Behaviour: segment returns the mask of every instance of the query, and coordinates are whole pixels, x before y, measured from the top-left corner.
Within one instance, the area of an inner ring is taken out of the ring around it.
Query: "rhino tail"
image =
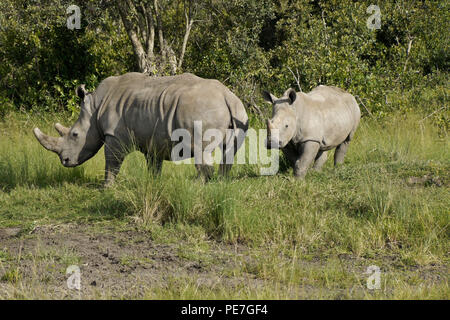
[[[227,135],[227,140],[224,145],[230,146],[234,146],[235,150],[233,151],[236,152],[243,143],[248,129],[248,117],[245,111],[245,107],[239,99],[233,95],[231,98],[229,97],[226,98],[226,104],[230,114],[230,119],[231,119],[229,127],[232,131],[233,134]]]

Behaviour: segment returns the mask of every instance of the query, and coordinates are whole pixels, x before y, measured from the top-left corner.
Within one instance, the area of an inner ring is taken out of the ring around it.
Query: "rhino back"
[[[322,149],[330,149],[335,147],[341,143],[348,137],[351,132],[355,131],[359,123],[360,115],[360,111],[355,99],[352,95],[337,87],[325,86],[319,86],[304,96],[300,103],[300,107],[298,124],[303,140],[313,140],[320,141]]]
[[[150,141],[160,147],[169,143],[173,130],[181,128],[186,129],[193,134],[194,121],[202,121],[203,131],[209,128],[226,129],[231,121],[230,113],[225,100],[230,98],[230,91],[218,81],[201,78],[191,74],[184,74],[176,76],[152,78],[138,73],[131,73],[122,76],[109,78],[97,88],[104,92],[98,114],[98,122],[105,135],[112,135],[125,140],[132,133],[138,144],[144,146]]]

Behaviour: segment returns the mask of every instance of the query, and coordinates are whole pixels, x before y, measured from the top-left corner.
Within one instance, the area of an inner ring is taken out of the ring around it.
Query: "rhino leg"
[[[219,167],[219,174],[223,176],[227,176],[233,165],[235,155],[240,146],[236,144],[236,140],[235,139],[235,143],[233,143],[231,147],[225,144],[221,147],[222,153],[222,161]]]
[[[234,162],[234,158],[237,152],[244,142],[248,128],[248,123],[243,124],[238,122],[237,126],[239,127],[231,131],[227,131],[225,141],[221,144],[222,156],[222,161],[219,167],[219,174],[226,176],[232,168]],[[233,136],[229,137],[230,133]]]
[[[120,168],[126,155],[123,147],[117,138],[109,136],[105,137],[105,186],[107,187],[113,184],[116,176],[120,170]]]
[[[207,182],[211,179],[214,173],[214,167],[211,165],[196,165],[196,168],[198,172],[200,177],[201,177]]]
[[[350,141],[351,141],[355,133],[356,129],[355,127],[350,133],[344,142],[337,146],[334,156],[334,165],[336,166],[343,163],[344,162],[344,158],[348,149]]]
[[[196,164],[195,166],[198,172],[198,176],[201,178],[203,178],[205,182],[208,182],[212,177],[214,173],[214,167],[213,165],[203,164]]]
[[[211,179],[214,173],[214,170],[212,153],[206,152],[202,152],[201,155],[196,155],[194,156],[195,166],[198,172],[200,178],[201,177],[202,178],[207,182]]]
[[[346,140],[337,147],[335,151],[334,158],[334,165],[336,166],[343,163],[345,155],[348,149],[349,143],[350,142]]]
[[[295,151],[295,148],[289,145],[286,146],[286,147],[282,149],[282,151],[285,157],[288,161],[291,166],[295,171],[295,164],[298,159],[299,159],[300,155],[296,149]]]
[[[228,148],[224,145],[222,148],[222,161],[219,167],[219,174],[223,176],[227,176],[233,165],[234,161],[234,157],[237,150],[236,151],[236,147],[226,149]]]
[[[319,151],[320,146],[317,142],[310,141],[303,143],[300,147],[300,156],[296,162],[294,169],[294,173],[296,178],[304,178],[310,165],[316,157],[316,156]]]
[[[326,162],[327,158],[327,151],[325,151],[319,150],[319,151],[316,156],[314,164],[313,169],[317,171],[320,171],[325,162]]]

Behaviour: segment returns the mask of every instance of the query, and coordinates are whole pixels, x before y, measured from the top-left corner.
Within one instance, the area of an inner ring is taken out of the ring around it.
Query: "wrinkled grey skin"
[[[241,101],[227,88],[217,80],[204,79],[188,73],[176,76],[164,77],[151,77],[138,73],[128,73],[120,76],[109,77],[101,82],[95,92],[88,93],[82,84],[76,91],[81,100],[81,111],[78,119],[71,128],[66,128],[57,122],[54,127],[62,137],[56,138],[45,135],[37,128],[33,129],[35,136],[45,148],[58,154],[63,165],[67,167],[78,166],[96,154],[103,144],[105,145],[105,185],[111,185],[126,155],[136,146],[146,157],[149,165],[160,171],[163,160],[170,160],[172,147],[179,142],[171,142],[171,133],[177,129],[187,129],[194,138],[194,121],[202,121],[203,134],[207,129],[219,129],[225,138],[221,145],[224,150],[223,157],[229,152],[233,158],[240,146],[239,141],[243,141],[248,127],[248,117]],[[213,167],[209,161],[213,158],[200,159],[201,163],[195,166],[201,174],[208,180],[213,172]],[[225,129],[233,128],[235,143],[232,148],[225,146],[232,141],[225,136]],[[220,173],[225,174],[230,170],[232,165],[223,163],[220,167]],[[211,142],[203,142],[202,150]],[[184,158],[191,158],[194,154],[183,155]],[[194,147],[192,138],[191,149],[193,154]]]
[[[334,158],[334,166],[343,163],[346,152],[360,121],[360,109],[354,97],[350,94],[336,87],[320,85],[307,94],[301,92],[297,93],[294,89],[288,89],[280,99],[267,92],[263,92],[264,99],[273,105],[272,119],[267,120],[268,137],[267,142],[267,148],[280,148],[293,168],[296,177],[301,178],[305,176],[310,165],[314,162],[314,169],[320,170],[327,158],[327,151],[336,148]],[[278,138],[274,133],[274,129],[278,129]]]

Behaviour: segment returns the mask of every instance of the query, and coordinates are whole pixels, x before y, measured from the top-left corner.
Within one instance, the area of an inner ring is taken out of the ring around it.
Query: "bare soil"
[[[179,280],[179,286],[186,285],[186,278],[198,285],[212,289],[216,287],[234,289],[244,287],[252,290],[260,290],[267,284],[265,280],[258,278],[251,272],[252,264],[258,264],[253,259],[248,248],[242,245],[229,245],[211,241],[209,248],[202,253],[189,252],[189,244],[167,244],[155,243],[147,233],[131,228],[122,230],[94,227],[87,225],[69,224],[38,226],[31,231],[18,228],[0,228],[0,295],[0,299],[20,298],[43,299],[133,299],[155,297],[147,293],[156,290],[163,292]],[[417,276],[428,283],[447,281],[448,270],[446,266],[409,267],[405,269],[394,256],[383,258],[383,268],[384,272],[403,271]],[[347,289],[315,287],[306,284],[297,288],[285,287],[281,281],[275,286],[295,298],[302,296],[307,299],[326,289],[330,296],[336,298],[348,298]],[[359,260],[349,255],[340,255],[338,259],[344,262],[345,273],[360,275],[359,283],[364,283],[367,276],[364,275],[366,263],[362,265]],[[67,280],[70,275],[66,273],[68,265],[77,265],[81,272],[81,290],[68,289]],[[319,270],[325,265],[321,258],[297,262],[310,268],[313,264]],[[364,290],[361,285],[356,285],[351,290],[351,296],[360,298],[364,296]]]
[[[217,246],[208,252],[207,261],[202,261],[201,257],[191,260],[181,257],[178,251],[179,246],[172,244],[157,244],[152,241],[147,233],[134,230],[121,231],[104,230],[100,233],[84,225],[67,224],[63,225],[42,226],[24,234],[19,228],[10,228],[0,229],[0,249],[8,253],[9,258],[0,263],[0,277],[14,266],[19,268],[20,281],[31,287],[38,284],[46,289],[43,298],[61,299],[68,298],[140,298],[150,288],[164,288],[172,278],[193,278],[198,284],[211,287],[219,283],[226,286],[233,286],[244,280],[221,275],[224,269],[233,267],[234,261],[231,255],[242,255],[238,246]],[[70,275],[65,273],[67,267],[72,264],[79,266],[81,273],[81,292],[68,289],[66,282]],[[248,274],[245,278],[247,285],[256,288],[261,281]],[[0,286],[0,291],[10,291],[10,281],[3,276]]]

